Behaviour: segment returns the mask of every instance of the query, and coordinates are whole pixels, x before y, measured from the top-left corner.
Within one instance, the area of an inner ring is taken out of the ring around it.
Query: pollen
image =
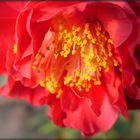
[[[69,85],[71,87],[76,87],[79,91],[84,90],[88,91],[90,89],[91,85],[91,81],[93,81],[94,85],[98,85],[98,87],[102,83],[100,79],[102,71],[109,72],[110,68],[118,65],[118,62],[116,58],[114,58],[113,51],[114,48],[112,39],[108,36],[106,32],[100,24],[101,23],[98,23],[94,26],[91,25],[87,23],[82,27],[76,26],[74,25],[69,31],[63,27],[60,29],[63,29],[59,32],[58,37],[60,40],[60,42],[66,42],[62,45],[60,53],[59,51],[61,57],[68,58],[72,56],[70,55],[75,55],[79,53],[80,51],[80,59],[83,66],[82,69],[75,69],[72,75],[68,73],[64,78],[64,83],[65,85]]]
[[[16,54],[17,52],[17,45],[15,43],[13,46],[13,53]]]
[[[56,37],[54,42],[52,43],[54,47],[53,49],[54,51],[54,62],[51,70],[49,75],[45,75],[47,76],[41,81],[40,82],[40,86],[47,89],[47,90],[51,92],[49,93],[56,94],[56,98],[60,98],[61,94],[63,93],[62,86],[63,85],[64,85],[68,87],[76,89],[80,92],[83,91],[88,92],[91,88],[93,83],[96,86],[101,86],[102,82],[101,78],[103,72],[108,73],[111,68],[116,67],[119,65],[119,61],[117,60],[113,43],[113,41],[105,30],[103,26],[100,22],[96,21],[95,23],[85,23],[81,25],[73,25],[69,27],[68,27],[62,23],[62,24],[58,25],[58,28],[56,32]],[[46,54],[46,52],[40,52],[36,54],[35,59],[37,63],[42,62],[46,62],[45,59],[45,54],[44,57],[39,55],[40,53]],[[59,65],[59,61],[57,60],[61,60],[62,62],[66,63],[65,67],[61,67],[61,65],[60,64],[59,68],[62,72],[58,74],[53,68],[57,67]],[[33,70],[38,69],[36,62],[32,67]],[[62,76],[64,71],[67,73],[63,76]],[[71,62],[70,64],[67,62]],[[44,50],[46,49],[41,49]],[[61,83],[60,81],[61,78]]]
[[[41,87],[45,88],[51,92],[53,94],[54,94],[58,91],[59,91],[58,97],[60,95],[60,91],[58,83],[59,82],[56,82],[54,78],[52,78],[48,77],[50,78],[46,77],[45,80],[41,81],[39,82],[41,83],[39,83]],[[59,89],[59,90],[58,90],[58,89]]]

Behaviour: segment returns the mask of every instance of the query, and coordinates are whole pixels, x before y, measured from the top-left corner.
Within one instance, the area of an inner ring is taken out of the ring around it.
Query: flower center
[[[57,97],[61,96],[62,90],[62,85],[69,86],[73,88],[75,88],[80,91],[89,91],[91,87],[91,81],[95,85],[101,85],[102,81],[101,80],[102,73],[103,71],[108,72],[112,67],[117,66],[118,66],[119,63],[116,57],[112,40],[109,36],[109,35],[105,30],[102,25],[99,21],[95,20],[94,22],[90,23],[85,23],[79,26],[79,25],[68,26],[68,27],[63,24],[59,24],[57,30],[57,31],[52,32],[51,37],[49,38],[54,38],[49,46],[53,46],[49,49],[43,49],[41,48],[39,53],[36,55],[33,67],[35,69],[40,69],[37,64],[42,59],[50,62],[49,50],[51,57],[53,54],[52,62],[49,66],[51,65],[51,69],[49,71],[46,75],[44,79],[40,81],[40,85],[50,91],[50,93],[57,93]],[[53,37],[53,32],[55,34],[54,36],[56,37]],[[41,53],[40,57],[37,56]],[[45,47],[48,48],[47,44]],[[45,62],[45,66],[47,65]],[[41,51],[44,50],[46,51]],[[52,50],[52,55],[51,53]]]

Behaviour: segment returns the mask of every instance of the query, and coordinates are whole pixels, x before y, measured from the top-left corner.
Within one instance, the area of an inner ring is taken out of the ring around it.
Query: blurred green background
[[[77,139],[81,139],[82,138],[79,132],[75,130],[69,129],[63,129],[56,126],[48,119],[47,114],[47,106],[41,107],[33,107],[23,101],[19,100],[8,100],[2,97],[0,97],[0,138],[44,138],[71,139],[69,138]],[[140,138],[140,111],[129,111],[129,120],[127,121],[121,116],[120,115],[118,119],[114,126],[111,130],[104,133],[99,134],[89,138],[90,139],[97,139],[95,138],[102,139],[109,139],[136,138]],[[6,81],[6,77],[0,77],[0,85],[1,85]]]

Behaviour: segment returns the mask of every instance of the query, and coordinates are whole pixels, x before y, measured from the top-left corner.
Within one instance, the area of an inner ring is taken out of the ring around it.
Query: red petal
[[[140,16],[140,2],[136,0],[133,0],[133,2],[129,2],[129,4],[139,18]]]
[[[25,4],[25,2],[0,2],[1,11],[0,12],[0,28],[1,26],[0,33],[0,40],[1,38],[0,47],[1,51],[0,56],[1,59],[0,64],[0,73],[3,73],[5,70],[6,56],[6,52],[9,44],[14,40],[14,36],[15,24],[17,16],[19,12],[23,7]]]
[[[94,2],[96,3],[89,3],[87,6],[86,10],[85,11],[87,16],[90,12],[92,14],[89,14],[100,20],[103,24],[105,28],[108,32],[109,33],[111,38],[113,39],[113,44],[114,42],[115,47],[120,46],[129,36],[132,31],[132,22],[129,18],[125,13],[125,12],[124,8],[110,2],[98,3]]]
[[[113,125],[117,118],[117,114],[118,114],[112,107],[109,100],[105,96],[101,109],[101,113],[98,117],[93,111],[91,106],[92,104],[89,98],[82,98],[77,96],[72,92],[70,93],[63,93],[70,98],[65,98],[65,101],[62,102],[62,108],[66,114],[66,117],[63,122],[65,126],[70,128],[79,129],[83,135],[87,136],[104,131],[108,130]],[[75,110],[74,108],[69,105],[74,105]],[[74,94],[72,95],[67,95],[69,94]],[[77,101],[75,104],[74,101]],[[65,106],[67,107],[69,108],[65,108]],[[76,107],[75,105],[76,103]]]
[[[43,97],[47,97],[47,91],[44,89],[39,87],[35,88],[31,88],[23,86],[19,81],[15,81],[11,78],[13,77],[9,77],[8,82],[5,86],[0,89],[0,91],[1,95],[5,97],[14,99],[16,98],[24,100],[29,103],[33,105],[34,105],[38,106],[43,104],[41,104],[41,100]]]
[[[48,112],[48,117],[51,118],[54,123],[61,127],[64,127],[63,120],[66,116],[65,112],[62,111],[59,100],[55,99],[53,102],[53,103],[49,109]]]
[[[110,70],[107,74],[106,72],[102,73],[101,81],[102,81],[101,85],[99,86],[93,86],[91,89],[89,93],[87,93],[87,97],[91,99],[92,101],[92,107],[95,113],[98,115],[100,114],[100,112],[105,95],[106,96],[108,96],[108,98],[113,107],[114,107],[120,112],[127,118],[128,117],[126,103],[125,105],[125,100],[123,96],[122,87],[121,81],[118,76],[114,70],[115,69],[110,69]]]
[[[127,96],[128,96],[133,99],[140,99],[140,90],[139,77],[140,71],[139,73],[140,68],[139,59],[140,38],[140,33],[139,26],[136,24],[134,24],[135,26],[133,30],[132,34],[124,44],[119,47],[118,48],[120,55],[122,59],[122,77],[123,87],[126,88],[126,92]]]

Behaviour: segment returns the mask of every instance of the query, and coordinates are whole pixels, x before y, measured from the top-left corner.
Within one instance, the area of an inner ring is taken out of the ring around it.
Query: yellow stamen
[[[17,52],[17,46],[18,45],[14,44],[13,49],[13,53],[16,54]]]
[[[84,90],[84,91],[88,92],[92,86],[91,83],[93,81],[94,85],[99,86],[102,84],[101,78],[102,74],[103,71],[108,72],[111,68],[115,66],[115,67],[119,65],[119,63],[117,59],[114,55],[114,48],[112,39],[110,38],[100,23],[96,22],[95,27],[94,25],[93,27],[91,23],[86,23],[82,26],[78,26],[74,25],[74,26],[68,28],[62,24],[58,25],[58,29],[56,40],[54,44],[54,56],[56,60],[55,61],[57,62],[58,58],[64,61],[64,62],[69,60],[69,58],[75,57],[79,57],[80,62],[79,66],[75,67],[75,69],[71,70],[67,70],[66,76],[62,77],[63,83],[66,86],[73,87],[71,88],[76,88],[80,91]],[[45,79],[40,82],[40,86],[45,88],[51,92],[49,93],[56,94],[56,98],[60,98],[61,95],[63,91],[62,92],[61,84],[57,81],[61,81],[55,77],[57,77],[57,76],[53,70],[56,67],[57,63],[55,63],[54,64],[50,73],[50,75],[47,75]],[[39,61],[44,58],[37,53],[35,57],[35,59]],[[37,69],[37,68],[36,64],[32,66],[33,69]],[[61,65],[60,68],[61,70]]]

